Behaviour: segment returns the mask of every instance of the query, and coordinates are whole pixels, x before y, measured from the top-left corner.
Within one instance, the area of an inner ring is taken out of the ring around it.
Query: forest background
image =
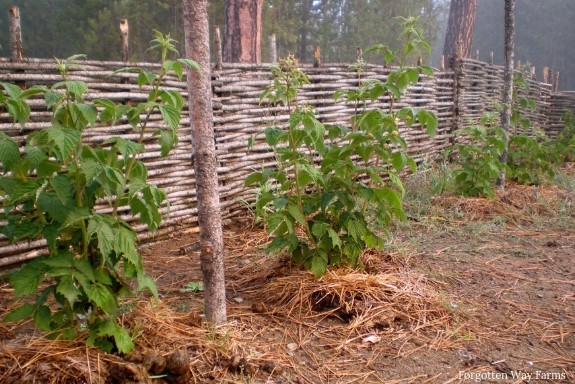
[[[312,63],[314,46],[320,46],[323,63],[336,62],[351,63],[356,60],[356,47],[367,47],[376,43],[399,46],[400,28],[396,16],[420,16],[423,27],[432,45],[431,55],[426,58],[427,63],[437,67],[442,52],[450,0],[264,0],[262,56],[264,62],[268,61],[268,37],[275,32],[279,58],[293,52],[302,63]],[[183,53],[183,4],[180,0],[0,0],[0,23],[0,56],[9,57],[8,26],[7,9],[14,5],[20,8],[25,56],[33,58],[64,57],[82,53],[94,60],[120,60],[121,48],[118,28],[120,19],[128,19],[130,27],[130,60],[137,62],[158,60],[147,50],[154,28],[170,35],[180,43],[179,51]],[[529,62],[536,67],[538,76],[545,65],[560,73],[560,90],[575,90],[575,50],[571,49],[575,31],[575,0],[517,0],[516,13],[516,59],[524,63]],[[486,61],[490,51],[494,51],[495,64],[503,64],[503,0],[479,0],[473,42],[473,52],[479,48],[480,59]],[[225,0],[210,0],[210,26],[225,28]]]

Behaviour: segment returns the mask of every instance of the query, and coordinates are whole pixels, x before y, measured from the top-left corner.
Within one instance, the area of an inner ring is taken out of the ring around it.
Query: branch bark
[[[224,62],[237,63],[261,63],[261,45],[262,23],[263,0],[226,0],[226,25],[224,37],[223,57]]]
[[[505,133],[505,147],[500,160],[504,166],[507,160],[509,136],[511,121],[511,111],[513,90],[514,58],[515,13],[515,0],[505,0],[505,58],[504,81],[503,106],[501,114],[501,119],[502,127]],[[505,183],[505,168],[503,167],[496,184],[500,188],[504,187]]]
[[[475,20],[476,16],[477,0],[451,0],[447,29],[444,45],[444,57],[451,64],[454,57],[463,58],[469,58],[471,55],[471,49]]]
[[[204,286],[205,313],[206,320],[216,325],[223,324],[226,320],[225,281],[223,255],[223,238],[218,183],[213,125],[210,62],[208,14],[208,0],[184,0],[184,22],[186,53],[186,57],[197,62],[201,69],[200,71],[188,71],[188,84],[190,119],[192,131],[192,160],[194,164],[196,183],[198,221],[200,228],[200,255]]]

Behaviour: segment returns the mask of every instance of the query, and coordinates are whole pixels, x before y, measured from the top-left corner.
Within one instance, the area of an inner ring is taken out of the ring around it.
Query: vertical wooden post
[[[314,62],[313,66],[317,68],[318,67],[321,65],[321,50],[319,46],[316,46],[314,50]]]
[[[363,59],[363,52],[361,47],[356,47],[356,57],[357,61],[362,61]]]
[[[223,66],[222,55],[222,46],[220,29],[219,27],[215,27],[214,34],[215,54],[216,68],[217,70],[221,70]]]
[[[440,63],[439,68],[441,71],[445,71],[445,56],[443,55],[441,55],[440,59]]]
[[[495,52],[491,51],[489,57],[489,64],[492,65],[494,64],[494,53]]]
[[[476,49],[475,54],[475,59],[478,60],[479,60],[480,56],[480,50],[478,49]]]
[[[558,92],[559,84],[559,71],[556,71],[555,74],[553,81],[553,92],[556,93]]]
[[[19,8],[15,6],[10,7],[8,12],[9,16],[9,28],[10,40],[11,48],[12,60],[16,62],[21,62],[23,58],[23,50],[22,43],[21,28]]]
[[[548,83],[549,75],[549,69],[548,67],[544,67],[543,70],[543,80],[542,78],[543,83]]]
[[[537,81],[536,73],[536,69],[535,66],[532,66],[531,69],[531,78],[532,80]]]
[[[269,59],[272,64],[277,62],[277,45],[275,32],[270,35],[269,42]]]
[[[547,83],[553,85],[554,73],[553,69],[549,68],[548,71],[548,79]]]
[[[127,19],[122,19],[121,18],[119,27],[122,46],[122,61],[127,62],[129,61],[129,24]]]

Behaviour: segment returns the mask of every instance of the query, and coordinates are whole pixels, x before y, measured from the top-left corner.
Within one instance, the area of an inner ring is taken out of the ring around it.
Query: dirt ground
[[[194,230],[184,231],[156,245],[141,247],[149,273],[156,279],[161,297],[160,303],[144,295],[126,300],[123,321],[136,337],[137,351],[126,357],[111,356],[83,345],[82,340],[71,341],[49,340],[32,331],[28,323],[0,325],[0,383],[406,383],[575,383],[575,184],[568,188],[509,185],[492,200],[444,196],[406,203],[411,220],[395,226],[385,252],[365,252],[362,269],[336,269],[319,279],[289,264],[284,258],[264,256],[266,234],[246,217],[225,228],[228,323],[216,329],[202,322],[202,292],[194,292],[194,283],[201,281],[198,252],[194,251],[198,238]],[[4,282],[0,287],[3,303],[9,303],[11,290]]]

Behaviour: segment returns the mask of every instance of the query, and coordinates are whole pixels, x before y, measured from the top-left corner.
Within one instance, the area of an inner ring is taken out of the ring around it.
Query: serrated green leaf
[[[145,71],[142,70],[138,75],[137,79],[137,83],[140,87],[144,85],[153,85],[157,77],[154,73],[149,72]]]
[[[114,249],[115,236],[114,229],[110,222],[112,219],[104,215],[100,214],[94,214],[89,220],[87,229],[89,238],[96,234],[96,237],[99,250],[104,258],[108,257]]]
[[[12,170],[13,166],[20,161],[20,155],[18,145],[15,141],[4,133],[0,131],[0,161],[2,164],[5,173]]]
[[[179,114],[184,105],[184,100],[179,91],[175,90],[162,90],[159,94],[160,99],[167,105],[172,106]]]
[[[41,330],[46,332],[52,330],[51,324],[51,312],[49,307],[45,305],[39,305],[38,307],[37,305],[33,314],[34,321],[37,327]]]
[[[33,200],[43,186],[42,180],[16,180],[16,183],[14,183],[14,188],[11,194],[4,202],[5,206],[8,206],[31,199]]]
[[[178,139],[177,135],[173,133],[175,132],[164,130],[159,130],[155,133],[160,136],[159,140],[161,152],[161,156],[164,157],[168,155],[173,148],[177,143]]]
[[[183,64],[189,68],[195,70],[199,72],[201,72],[201,69],[197,62],[194,61],[189,59],[179,58],[177,61]]]
[[[73,195],[74,187],[70,178],[66,175],[58,174],[53,176],[50,180],[50,184],[54,190],[58,198],[59,198],[63,205],[67,205],[73,203]]]
[[[263,176],[263,173],[261,172],[256,172],[249,174],[244,181],[244,186],[250,186],[253,184],[261,184]]]
[[[313,256],[311,259],[310,266],[310,270],[314,273],[315,277],[319,277],[325,274],[325,273],[327,269],[327,260],[323,259],[325,258],[321,256]]]
[[[128,353],[135,347],[131,338],[127,330],[118,325],[113,319],[108,319],[101,322],[93,332],[96,334],[91,336],[87,341],[91,344],[98,343],[97,337],[101,337],[106,336],[112,337],[117,348],[119,353],[126,354]]]
[[[72,264],[78,272],[74,272],[74,277],[79,279],[78,271],[80,273],[87,279],[91,282],[96,282],[96,275],[94,270],[94,266],[87,260],[83,258],[72,258]]]
[[[90,219],[94,215],[89,208],[79,208],[75,207],[66,213],[66,218],[61,228],[65,228],[71,226],[75,226],[82,221]]]
[[[3,83],[0,83],[10,98],[16,99],[20,99],[22,94],[22,90],[19,86],[9,83],[1,82]]]
[[[72,306],[76,300],[81,294],[81,293],[75,285],[74,280],[71,275],[65,275],[59,278],[56,289],[56,292],[63,295]]]
[[[171,130],[175,132],[178,129],[180,120],[180,111],[173,106],[164,104],[157,106],[162,115],[163,119],[167,126],[171,128]]]
[[[143,144],[130,140],[119,137],[113,137],[105,140],[103,144],[112,144],[120,152],[123,157],[127,158],[139,154],[143,152],[145,148]]]
[[[30,318],[33,314],[35,307],[31,303],[26,303],[21,306],[11,311],[4,315],[2,321],[7,322],[16,322]]]
[[[312,226],[311,231],[314,236],[318,239],[322,238],[327,232],[328,228],[328,225],[324,223],[320,222],[315,222]]]
[[[137,251],[136,234],[130,227],[124,226],[119,226],[115,228],[115,235],[114,248],[116,253],[120,253],[124,255],[124,257],[137,267],[141,268],[141,260],[139,255]]]
[[[33,169],[34,169],[38,168],[41,163],[48,158],[45,152],[41,149],[35,146],[30,145],[26,145],[25,150],[27,156],[27,160],[28,160],[32,168]]]
[[[110,315],[115,315],[117,308],[117,304],[115,296],[112,290],[108,287],[103,284],[96,282],[90,286],[90,289],[86,290],[86,294],[91,301],[106,313]]]
[[[287,209],[288,211],[295,220],[297,222],[301,225],[305,226],[306,224],[305,218],[303,214],[297,205],[292,204],[288,204]]]
[[[152,293],[155,298],[158,298],[158,294],[157,287],[153,278],[145,274],[141,273],[138,277],[138,291],[141,291],[145,289]]]
[[[264,134],[266,139],[267,144],[272,147],[276,146],[280,140],[284,135],[284,132],[281,128],[277,127],[268,127],[264,130]]]
[[[336,247],[341,249],[342,243],[342,242],[339,236],[332,228],[328,228],[327,232],[329,237],[330,237],[332,243],[332,247],[335,248]]]
[[[58,159],[63,162],[68,161],[73,150],[79,146],[81,142],[81,133],[73,128],[61,127],[57,126],[53,126],[46,129],[50,142],[59,150],[55,152],[58,156]]]

